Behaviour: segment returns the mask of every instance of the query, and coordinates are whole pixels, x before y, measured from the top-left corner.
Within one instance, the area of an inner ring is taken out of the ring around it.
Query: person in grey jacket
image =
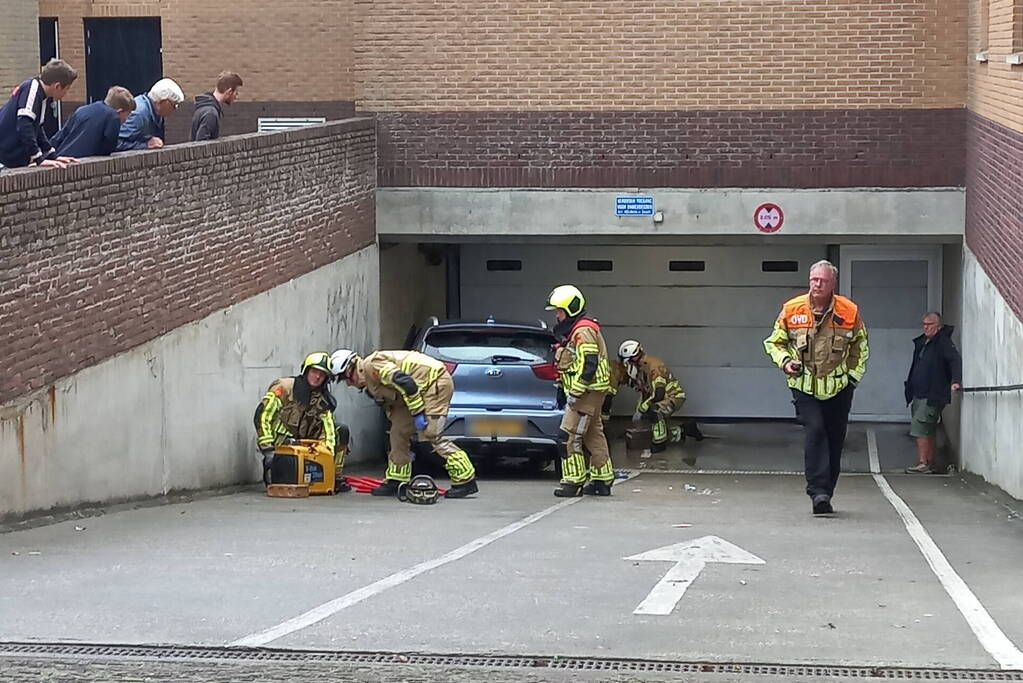
[[[191,141],[215,140],[220,136],[220,123],[223,113],[223,105],[229,106],[236,101],[243,83],[241,78],[237,73],[226,71],[220,74],[218,78],[215,91],[198,95],[195,99],[195,109],[192,120]]]
[[[116,152],[133,150],[162,148],[165,143],[165,120],[184,100],[184,95],[177,83],[167,77],[156,82],[148,93],[139,95],[135,98],[136,108],[120,128]]]
[[[906,469],[907,473],[932,473],[936,444],[936,429],[944,407],[951,402],[951,393],[960,389],[962,380],[962,358],[951,338],[954,327],[942,324],[940,313],[930,311],[922,318],[923,334],[914,339],[914,350],[912,363],[905,384],[905,398],[911,409],[912,421],[910,433],[917,440],[918,464]]]

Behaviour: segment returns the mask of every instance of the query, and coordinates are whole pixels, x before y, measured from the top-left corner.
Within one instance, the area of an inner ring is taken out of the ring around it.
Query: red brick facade
[[[968,125],[967,203],[966,239],[969,246],[1012,310],[1023,320],[1023,134],[971,112]]]
[[[159,152],[130,153],[57,171],[9,171],[0,176],[0,283],[0,346],[4,351],[4,372],[0,374],[0,404],[10,400],[301,275],[372,244],[375,239],[375,129],[370,119],[354,119],[272,135],[248,135],[209,144],[175,146]]]
[[[965,109],[934,109],[756,111],[510,112],[383,113],[378,115],[380,142],[380,186],[528,187],[771,187],[804,188],[876,186],[891,187],[961,186],[964,181]]]

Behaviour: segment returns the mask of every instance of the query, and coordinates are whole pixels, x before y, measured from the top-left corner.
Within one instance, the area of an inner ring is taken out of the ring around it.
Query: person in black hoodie
[[[961,389],[962,373],[962,358],[951,338],[954,327],[942,325],[940,313],[931,312],[922,317],[923,334],[914,339],[914,352],[911,366],[905,385],[905,399],[911,407],[912,423],[910,433],[917,440],[918,464],[906,469],[907,473],[932,473],[936,444],[936,429],[944,407],[951,402],[951,392]]]
[[[220,134],[220,121],[222,117],[224,105],[230,106],[239,97],[239,91],[243,84],[241,77],[237,73],[225,71],[219,75],[215,91],[195,96],[195,109],[192,120],[191,141],[216,140]]]

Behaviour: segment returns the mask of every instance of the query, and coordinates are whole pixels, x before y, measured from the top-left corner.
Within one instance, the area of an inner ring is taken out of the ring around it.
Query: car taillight
[[[457,367],[457,363],[446,361],[441,361],[449,373],[453,375]]]
[[[552,363],[535,364],[531,366],[533,372],[536,377],[543,380],[556,381],[558,378],[558,372],[556,366]]]

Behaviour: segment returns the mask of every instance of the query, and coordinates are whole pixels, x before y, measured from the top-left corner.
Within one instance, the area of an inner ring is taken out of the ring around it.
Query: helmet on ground
[[[337,379],[345,376],[358,356],[355,352],[347,349],[340,349],[331,354],[329,360],[329,366],[332,373]]]
[[[435,503],[439,496],[439,490],[433,478],[427,475],[421,475],[414,476],[409,482],[399,485],[398,492],[398,496],[399,500],[415,504],[425,505]]]
[[[547,299],[546,310],[562,309],[569,317],[574,317],[580,314],[583,310],[585,306],[585,300],[580,290],[576,287],[572,285],[561,285],[553,289]]]
[[[619,346],[618,355],[621,361],[626,361],[636,359],[644,353],[641,345],[638,341],[632,340],[626,340]]]
[[[309,369],[314,368],[323,371],[329,378],[333,376],[330,365],[330,358],[326,352],[315,352],[308,355],[303,362],[300,372],[304,375]]]

